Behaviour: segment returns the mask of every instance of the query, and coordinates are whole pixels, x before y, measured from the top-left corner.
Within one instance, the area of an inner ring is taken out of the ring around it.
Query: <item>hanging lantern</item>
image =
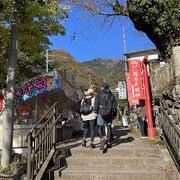
[[[29,117],[30,109],[29,105],[27,103],[23,102],[24,103],[21,103],[17,105],[16,104],[16,109],[18,117],[21,119],[25,119]]]

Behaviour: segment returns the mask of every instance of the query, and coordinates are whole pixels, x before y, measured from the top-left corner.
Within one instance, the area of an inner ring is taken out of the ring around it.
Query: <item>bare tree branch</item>
[[[104,0],[107,2],[106,6],[107,8],[107,3],[111,8],[112,8],[112,12],[108,13],[110,12],[104,12],[97,6],[98,2],[98,0],[97,1],[91,0],[85,2],[80,0],[68,0],[68,1],[78,5],[81,7],[85,8],[86,10],[94,13],[97,14],[105,16],[117,16],[119,15],[128,16],[128,12],[127,7],[123,6],[118,0],[113,1],[115,2],[109,2],[108,0]],[[102,0],[99,3],[103,4],[102,3]]]
[[[136,0],[127,0],[125,6],[121,0],[68,0],[68,1],[77,5],[92,13],[92,14],[101,15],[105,17],[127,16],[133,23],[135,28],[139,31],[143,31],[148,37],[155,45],[161,53],[162,57],[170,56],[172,53],[172,47],[180,44],[179,37],[179,8],[178,10],[179,5],[178,0],[155,1],[153,0],[146,1]],[[107,19],[106,17],[104,23]],[[168,2],[170,3],[165,3]]]

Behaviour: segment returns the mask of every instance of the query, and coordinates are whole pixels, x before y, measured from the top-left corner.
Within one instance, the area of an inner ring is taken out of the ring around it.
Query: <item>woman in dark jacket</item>
[[[101,90],[96,96],[95,101],[95,105],[94,110],[97,114],[98,115],[97,118],[98,131],[100,138],[100,149],[103,150],[105,149],[104,145],[107,144],[107,146],[111,147],[112,146],[111,142],[112,136],[112,130],[111,128],[113,116],[113,111],[114,113],[117,109],[116,108],[116,101],[114,95],[112,94],[108,84],[104,82],[102,85],[102,89]],[[105,111],[103,106],[104,102],[104,97],[105,99],[107,95],[108,97],[108,99],[111,103],[111,112],[107,117],[103,116],[104,112]],[[107,128],[107,133],[106,137],[103,137],[103,133],[102,132],[103,126],[106,126]]]

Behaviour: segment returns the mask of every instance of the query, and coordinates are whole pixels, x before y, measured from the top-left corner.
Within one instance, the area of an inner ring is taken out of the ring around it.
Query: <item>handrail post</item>
[[[56,120],[59,115],[58,106],[58,104],[56,104],[55,109],[55,118]]]
[[[43,164],[46,157],[47,157],[50,150],[54,150],[55,149],[56,137],[56,124],[60,115],[58,117],[58,113],[57,104],[56,102],[48,111],[41,120],[37,122],[33,129],[31,129],[31,130],[27,136],[28,150],[27,172],[27,180],[31,180],[35,178],[39,172],[39,171],[41,168],[42,162]],[[46,115],[50,115],[48,119],[43,125],[37,132],[35,130]],[[42,150],[42,159],[40,159],[41,157],[39,151]],[[42,138],[42,134],[44,131],[44,137]],[[34,160],[35,157],[35,163],[33,162]],[[39,140],[40,135],[41,137]]]
[[[31,179],[32,171],[31,173],[32,165],[31,157],[32,149],[32,134],[29,134],[28,139],[28,154],[27,169],[27,180],[31,180]]]
[[[58,117],[57,114],[57,110],[56,112],[57,108],[57,103],[56,106],[54,108],[53,123],[54,124],[53,131],[53,145],[55,145],[56,141],[56,118]]]

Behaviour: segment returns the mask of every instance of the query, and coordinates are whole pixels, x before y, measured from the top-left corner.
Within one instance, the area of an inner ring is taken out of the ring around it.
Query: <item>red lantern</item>
[[[30,109],[29,105],[27,103],[23,102],[24,103],[19,104],[16,106],[17,114],[21,119],[24,119],[29,117]]]

